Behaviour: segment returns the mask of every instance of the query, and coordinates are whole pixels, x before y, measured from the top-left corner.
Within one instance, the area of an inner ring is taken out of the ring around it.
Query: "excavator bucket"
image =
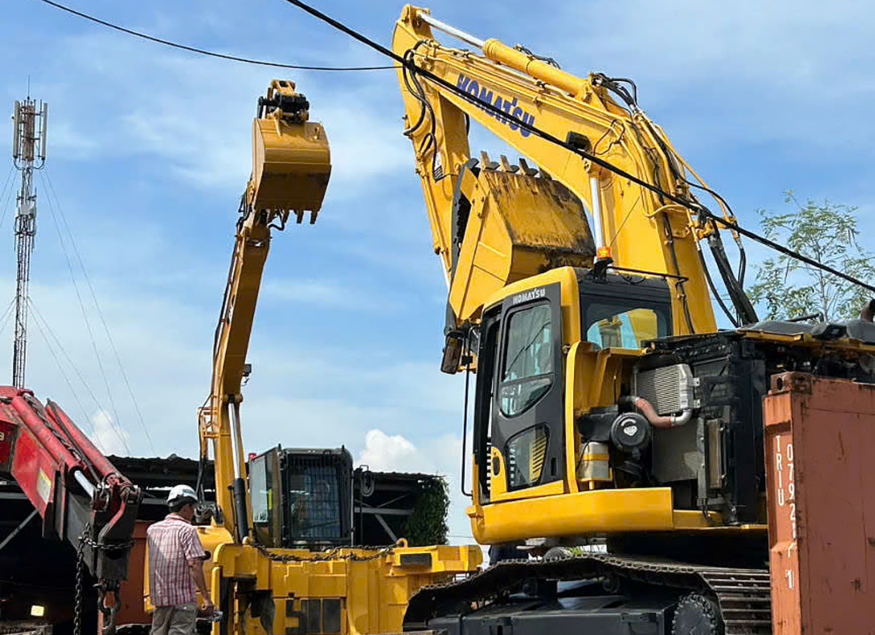
[[[311,222],[315,221],[315,215],[321,208],[331,171],[329,143],[324,129],[320,123],[309,121],[309,104],[304,96],[294,91],[295,83],[285,80],[273,80],[266,97],[259,98],[257,118],[253,122],[253,171],[247,194],[249,205],[256,210],[293,211],[297,213],[299,222],[305,210],[313,213]]]

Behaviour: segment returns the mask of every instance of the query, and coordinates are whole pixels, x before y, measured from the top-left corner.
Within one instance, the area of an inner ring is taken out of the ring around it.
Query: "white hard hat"
[[[167,499],[167,503],[168,505],[185,500],[189,500],[193,503],[198,502],[198,496],[193,488],[184,484],[180,484],[175,486],[171,489]]]

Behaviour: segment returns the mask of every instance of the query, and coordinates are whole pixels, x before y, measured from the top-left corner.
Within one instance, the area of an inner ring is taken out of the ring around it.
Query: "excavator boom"
[[[328,140],[322,125],[309,121],[309,104],[290,81],[275,79],[260,100],[252,129],[252,174],[242,199],[232,258],[214,342],[211,394],[199,413],[201,460],[206,461],[211,446],[215,457],[217,504],[211,527],[199,527],[202,543],[211,556],[204,566],[212,599],[223,615],[213,625],[212,634],[241,633],[260,635],[283,633],[399,633],[406,600],[421,586],[475,570],[482,558],[478,547],[408,547],[404,541],[383,547],[356,547],[353,522],[355,507],[366,505],[360,498],[353,499],[353,460],[345,447],[308,449],[275,447],[248,458],[243,449],[240,412],[242,382],[252,371],[246,359],[263,274],[273,232],[283,230],[292,218],[300,224],[308,211],[313,224],[322,205],[331,170]],[[306,424],[295,420],[295,413],[278,413],[275,420],[289,426]]]
[[[533,133],[525,125],[534,127],[594,155],[673,196],[688,201],[693,209],[701,205],[691,191],[691,179],[700,180],[670,143],[664,132],[639,108],[635,85],[597,72],[580,78],[559,68],[555,60],[539,57],[523,47],[510,47],[495,39],[482,40],[435,20],[427,9],[406,5],[394,28],[393,52],[458,88],[454,92],[401,64],[398,71],[405,108],[406,134],[412,141],[432,229],[435,251],[441,256],[450,291],[450,304],[458,324],[478,317],[483,301],[497,288],[557,265],[599,261],[620,267],[667,275],[671,281],[675,334],[710,332],[716,328],[699,241],[706,237],[718,258],[724,258],[716,227],[693,212],[568,151]],[[543,193],[550,198],[574,198],[585,206],[590,219],[565,212],[561,204],[554,215],[541,211],[525,214],[529,202],[519,201],[524,213],[496,236],[488,233],[478,242],[469,237],[469,249],[459,243],[459,219],[489,218],[471,197],[478,197],[473,180],[465,177],[471,171],[497,171],[504,186],[481,184],[480,197],[521,186],[535,177],[557,181],[566,189]],[[467,138],[469,122],[476,121],[527,158],[520,164],[472,159]],[[437,41],[433,30],[441,30],[474,46],[474,51],[449,47]],[[545,240],[538,224],[566,225],[569,235]],[[456,253],[469,252],[471,262],[457,279]],[[755,321],[755,314],[740,292],[732,294],[744,305],[745,321]],[[721,268],[732,291],[739,287],[728,268]],[[493,276],[492,285],[472,284],[471,277]],[[475,210],[470,216],[460,215],[459,201]],[[591,234],[581,225],[590,224],[593,240],[586,246],[579,244]],[[727,218],[732,218],[721,199],[717,200]],[[521,260],[520,253],[536,256]]]

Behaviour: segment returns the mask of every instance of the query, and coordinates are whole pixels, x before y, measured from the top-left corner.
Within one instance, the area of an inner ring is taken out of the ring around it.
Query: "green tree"
[[[763,234],[776,242],[865,282],[875,279],[875,267],[872,254],[858,244],[859,233],[856,215],[857,208],[825,201],[819,204],[809,199],[802,205],[791,191],[786,191],[785,201],[796,208],[789,213],[777,213],[759,209]],[[768,319],[794,318],[821,312],[828,321],[856,317],[870,298],[866,290],[823,271],[782,254],[768,259],[756,266],[756,282],[748,292],[753,303],[765,306]]]
[[[421,492],[417,502],[406,524],[404,534],[410,546],[423,546],[447,543],[448,528],[446,522],[450,502],[448,486],[445,478],[441,476],[435,476],[424,479],[421,484]]]

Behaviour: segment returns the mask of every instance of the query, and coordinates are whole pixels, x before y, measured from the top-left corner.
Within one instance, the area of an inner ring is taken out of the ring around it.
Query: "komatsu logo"
[[[511,99],[499,95],[494,95],[492,90],[480,86],[478,82],[462,74],[458,75],[456,86],[476,98],[477,101],[490,104],[516,119],[522,120],[526,125],[534,126],[535,116],[527,112],[519,105],[516,96]],[[490,116],[494,118],[500,123],[507,126],[514,131],[518,131],[523,137],[527,137],[531,134],[530,130],[524,129],[513,119],[496,114],[491,110],[478,106]]]
[[[525,292],[517,294],[511,297],[511,304],[514,305],[544,298],[546,294],[545,288],[536,288]]]

